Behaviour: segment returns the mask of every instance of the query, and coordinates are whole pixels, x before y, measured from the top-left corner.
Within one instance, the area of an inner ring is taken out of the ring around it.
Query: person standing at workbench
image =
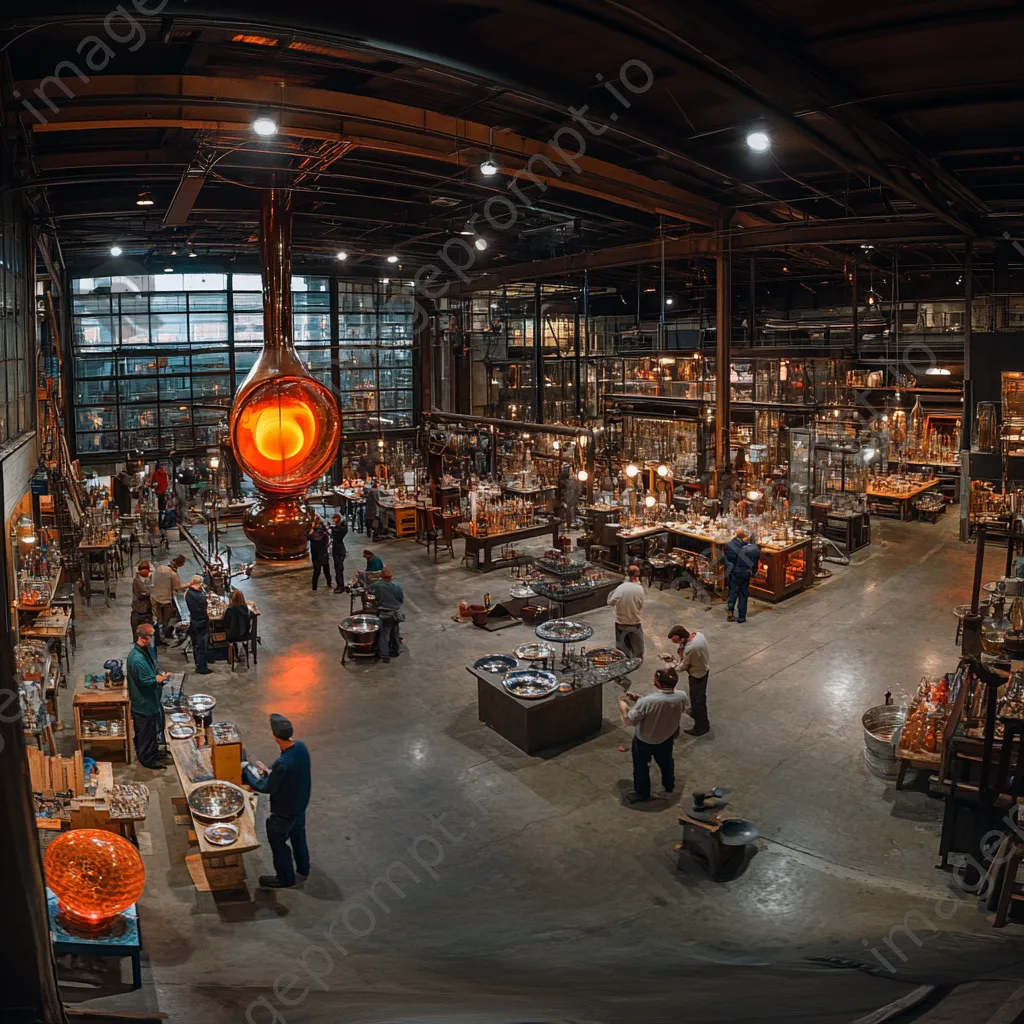
[[[192,644],[196,674],[210,674],[212,670],[207,666],[207,647],[209,635],[209,622],[207,597],[203,589],[201,576],[194,575],[184,597],[190,614],[189,634]]]
[[[611,591],[606,603],[615,610],[615,626],[616,646],[631,657],[643,659],[644,653],[644,637],[641,616],[645,600],[645,592],[640,580],[640,568],[635,565],[629,565],[627,572],[627,580]]]
[[[138,626],[143,623],[153,623],[153,615],[152,592],[153,586],[150,576],[152,569],[151,563],[144,560],[138,564],[137,573],[132,582],[132,602],[130,619],[133,641],[136,639]]]
[[[166,564],[159,567],[154,576],[152,599],[155,613],[157,627],[156,636],[156,643],[159,647],[171,634],[170,624],[175,612],[174,596],[184,592],[186,588],[180,579],[178,571],[186,562],[185,556],[178,554]]]
[[[378,642],[380,659],[384,663],[388,663],[392,657],[399,657],[400,650],[399,624],[404,617],[401,611],[404,600],[404,591],[400,584],[393,582],[391,569],[385,567],[382,572],[382,580],[372,584],[369,591],[376,603],[380,625]]]
[[[344,568],[346,554],[345,539],[349,528],[340,514],[334,514],[333,519],[333,524],[330,529],[331,549],[331,554],[334,567],[336,584],[334,593],[343,593],[347,588],[345,581]]]
[[[329,590],[332,585],[328,549],[329,535],[323,520],[316,515],[313,525],[308,534],[309,546],[312,565],[312,591],[317,592],[319,577],[322,571]]]
[[[157,657],[154,647],[154,626],[149,623],[142,623],[137,627],[135,643],[126,660],[126,674],[134,736],[136,758],[143,767],[158,770],[167,768],[167,756],[159,753],[159,739],[163,724],[162,686],[171,673],[158,673]]]
[[[281,753],[266,775],[255,772],[249,761],[243,764],[243,778],[255,791],[270,794],[270,813],[266,825],[267,837],[272,853],[275,874],[260,876],[259,887],[271,889],[295,887],[297,874],[305,879],[310,874],[310,860],[305,828],[305,817],[311,793],[311,764],[308,749],[304,743],[293,740],[294,727],[286,717],[275,713],[270,716],[271,731]]]

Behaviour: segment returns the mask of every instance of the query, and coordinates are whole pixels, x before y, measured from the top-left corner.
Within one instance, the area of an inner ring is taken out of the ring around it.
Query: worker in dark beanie
[[[293,740],[293,725],[287,718],[277,713],[270,715],[270,728],[281,753],[266,775],[255,771],[247,761],[243,769],[243,778],[255,791],[270,794],[270,813],[266,825],[268,842],[272,852],[275,875],[260,876],[259,887],[272,889],[293,887],[296,883],[296,872],[305,879],[311,869],[305,829],[305,815],[311,792],[311,770],[309,754],[305,743]]]

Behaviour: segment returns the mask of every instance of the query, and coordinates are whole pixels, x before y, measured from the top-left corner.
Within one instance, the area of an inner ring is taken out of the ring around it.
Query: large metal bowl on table
[[[527,669],[507,673],[503,681],[503,685],[509,693],[522,699],[540,699],[548,696],[558,688],[558,680],[554,673],[536,669]]]
[[[376,616],[365,614],[346,617],[339,625],[339,630],[346,641],[355,646],[376,644],[380,627],[380,619]]]
[[[896,704],[884,705],[869,708],[862,716],[865,743],[864,756],[865,762],[872,773],[882,778],[896,778],[899,768],[896,747],[896,735],[906,722],[906,708]]]
[[[474,669],[500,674],[515,669],[517,664],[517,659],[508,655],[499,654],[485,656],[478,659],[472,664]]]
[[[246,794],[240,787],[226,781],[215,780],[197,785],[188,796],[188,803],[193,813],[204,820],[213,822],[228,821],[235,819],[245,810]]]
[[[586,623],[568,619],[553,619],[536,626],[535,633],[540,639],[550,642],[555,642],[565,644],[582,642],[589,639],[593,636],[593,628]]]

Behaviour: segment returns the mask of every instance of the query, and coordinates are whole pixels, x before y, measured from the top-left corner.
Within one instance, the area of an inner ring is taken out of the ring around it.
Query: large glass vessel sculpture
[[[261,244],[264,316],[264,343],[262,351],[235,396],[229,422],[230,437],[237,463],[252,479],[261,495],[244,516],[243,527],[259,556],[272,559],[303,558],[313,513],[301,496],[328,469],[335,458],[341,435],[341,418],[337,403],[328,387],[308,374],[293,346],[291,284],[291,194],[273,188],[263,195],[261,210]]]

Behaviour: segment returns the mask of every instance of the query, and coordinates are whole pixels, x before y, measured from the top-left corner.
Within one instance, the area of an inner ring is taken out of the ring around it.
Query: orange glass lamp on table
[[[243,516],[243,528],[262,558],[289,559],[303,557],[314,513],[302,499],[305,490],[329,468],[336,456],[341,436],[341,414],[330,388],[308,374],[294,347],[292,336],[291,278],[291,195],[274,189],[264,193],[261,210],[264,320],[264,347],[234,399],[228,428],[237,463],[252,479],[261,495]]]

